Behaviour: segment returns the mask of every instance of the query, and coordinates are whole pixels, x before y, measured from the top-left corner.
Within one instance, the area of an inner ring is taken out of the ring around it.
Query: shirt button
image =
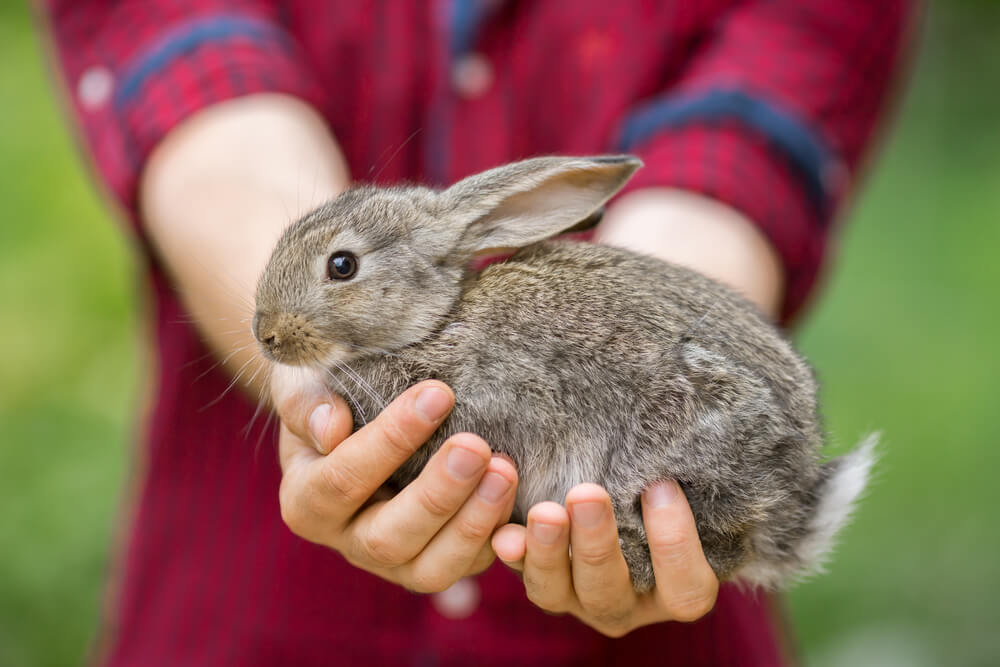
[[[470,578],[463,578],[444,591],[432,595],[432,606],[444,617],[455,620],[464,619],[471,615],[477,608],[481,598],[481,592],[478,583]]]
[[[85,70],[78,80],[77,94],[82,107],[88,110],[95,110],[106,104],[110,97],[114,86],[114,78],[110,70],[102,66],[92,66]]]
[[[489,60],[481,54],[473,53],[461,57],[452,67],[452,84],[456,92],[467,99],[473,99],[482,96],[492,86],[495,77],[493,67]]]

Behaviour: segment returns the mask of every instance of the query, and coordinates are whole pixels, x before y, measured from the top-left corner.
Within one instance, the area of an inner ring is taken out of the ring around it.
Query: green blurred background
[[[884,431],[884,456],[874,485],[827,574],[797,588],[787,599],[806,664],[820,667],[1000,665],[1000,523],[997,518],[1000,421],[998,417],[1000,308],[1000,5],[968,1],[931,4],[913,81],[868,184],[845,223],[839,261],[824,293],[797,337],[821,376],[827,424],[839,452],[872,428]],[[26,10],[18,2],[0,2],[0,665],[68,665],[82,661],[97,624],[112,537],[129,466],[144,357],[136,332],[141,325],[137,257],[101,203],[76,151],[54,98]]]

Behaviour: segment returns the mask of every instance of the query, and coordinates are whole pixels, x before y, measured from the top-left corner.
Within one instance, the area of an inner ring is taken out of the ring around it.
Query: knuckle
[[[613,563],[619,556],[618,550],[605,546],[595,547],[574,548],[573,553],[573,559],[589,567],[600,568]]]
[[[652,534],[647,534],[648,542],[650,548],[653,552],[661,554],[667,558],[674,554],[686,552],[689,542],[689,536],[682,530],[670,529],[656,532]]]
[[[450,576],[438,569],[431,569],[425,566],[418,565],[412,571],[408,588],[415,592],[427,594],[432,593],[439,593],[449,588],[454,582]]]
[[[562,596],[549,589],[546,585],[543,579],[539,579],[526,573],[524,577],[525,591],[526,596],[531,603],[544,610],[553,613],[565,613],[569,608],[569,601]]]
[[[610,638],[617,639],[626,635],[631,629],[627,622],[623,620],[614,620],[608,621],[598,620],[596,624],[596,629],[602,634]]]
[[[362,558],[378,567],[389,568],[397,567],[405,561],[405,557],[401,554],[397,545],[393,540],[380,531],[369,529],[359,539]]]
[[[566,576],[565,570],[570,566],[567,556],[568,552],[564,549],[560,551],[553,549],[536,549],[529,554],[531,569],[536,571],[541,575],[547,578],[555,576]],[[579,557],[575,553],[574,558]]]
[[[415,448],[415,444],[414,439],[408,436],[398,419],[389,417],[381,425],[380,434],[391,456],[395,459],[402,461],[409,457],[413,452]]]
[[[624,608],[618,600],[606,599],[584,601],[583,605],[585,610],[602,625],[610,627],[616,627],[624,624],[630,615],[629,610]]]
[[[552,576],[561,569],[562,565],[558,560],[548,555],[543,555],[535,552],[531,557],[531,568],[541,574],[548,576]]]
[[[419,494],[419,502],[426,512],[432,516],[439,519],[445,519],[449,517],[454,513],[455,508],[451,502],[438,491],[430,487],[423,487]]]
[[[279,488],[279,506],[281,519],[293,534],[305,538],[309,524],[308,513],[301,496],[295,492],[292,485],[284,479]]]
[[[611,637],[621,637],[631,629],[631,610],[623,607],[618,603],[609,601],[600,603],[589,603],[584,606],[585,612],[593,619],[594,623],[601,633]]]
[[[495,553],[489,548],[484,548],[476,558],[466,574],[471,575],[480,573],[487,569],[496,559]]]
[[[490,537],[493,527],[493,523],[485,524],[479,521],[472,519],[463,519],[455,522],[454,529],[457,535],[463,542],[479,544],[484,542]]]
[[[281,501],[280,506],[281,518],[283,522],[293,534],[303,538],[305,523],[298,504],[291,502],[287,502]]]
[[[364,485],[358,475],[345,465],[323,465],[321,469],[321,476],[327,492],[331,494],[335,501],[350,504],[360,504],[367,499]]]
[[[555,600],[546,595],[544,591],[532,586],[526,585],[525,590],[526,596],[531,603],[544,610],[554,613],[561,613],[562,609],[560,604]]]
[[[716,590],[700,590],[673,597],[666,606],[672,618],[681,622],[693,622],[703,617],[713,609],[716,599]]]

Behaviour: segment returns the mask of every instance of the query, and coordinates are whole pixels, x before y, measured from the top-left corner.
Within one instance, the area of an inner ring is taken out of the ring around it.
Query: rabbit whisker
[[[254,459],[256,462],[261,445],[265,436],[269,430],[272,422],[276,414],[275,410],[269,409],[267,412],[267,416],[262,427],[254,448]]]
[[[268,381],[271,371],[269,364],[265,373],[266,378],[261,384],[258,394],[255,410],[248,424],[244,430],[244,438],[249,437],[255,422],[267,401],[266,395],[269,383]]]
[[[333,361],[337,368],[354,381],[356,385],[362,389],[376,404],[380,411],[385,409],[387,403],[383,397],[377,393],[373,387],[367,382],[345,362]]]
[[[354,349],[367,354],[377,354],[381,356],[393,358],[399,358],[398,354],[383,348],[372,346],[364,346],[343,341],[339,341],[340,345]]]
[[[364,411],[360,404],[357,400],[354,395],[338,377],[329,369],[324,367],[324,371],[335,381],[348,398],[361,418],[363,425],[367,425],[368,420]]]
[[[196,377],[193,381],[193,383],[201,380],[212,371],[221,365],[224,365],[230,361],[234,356],[252,345],[251,343],[248,343],[233,349],[227,356],[213,364],[207,369]]]
[[[257,360],[256,357],[250,357],[240,368],[233,379],[223,392],[216,398],[198,410],[202,412],[219,403],[240,380],[246,372],[247,368],[253,361]]]

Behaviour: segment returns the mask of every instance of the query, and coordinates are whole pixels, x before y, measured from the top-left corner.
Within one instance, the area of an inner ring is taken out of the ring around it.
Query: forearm
[[[781,306],[784,287],[784,276],[778,255],[766,238],[752,222],[736,210],[702,195],[681,190],[662,188],[647,188],[627,194],[610,207],[596,232],[596,242],[624,247],[692,268],[734,288],[762,308],[764,312],[776,318]]]
[[[276,95],[255,95],[220,104],[198,113],[171,132],[154,151],[142,175],[140,187],[141,214],[152,243],[204,339],[233,375],[250,366],[257,352],[250,330],[256,281],[281,231],[294,219],[345,189],[350,177],[341,152],[322,120],[309,106],[293,98]],[[257,395],[258,385],[249,388]]]

